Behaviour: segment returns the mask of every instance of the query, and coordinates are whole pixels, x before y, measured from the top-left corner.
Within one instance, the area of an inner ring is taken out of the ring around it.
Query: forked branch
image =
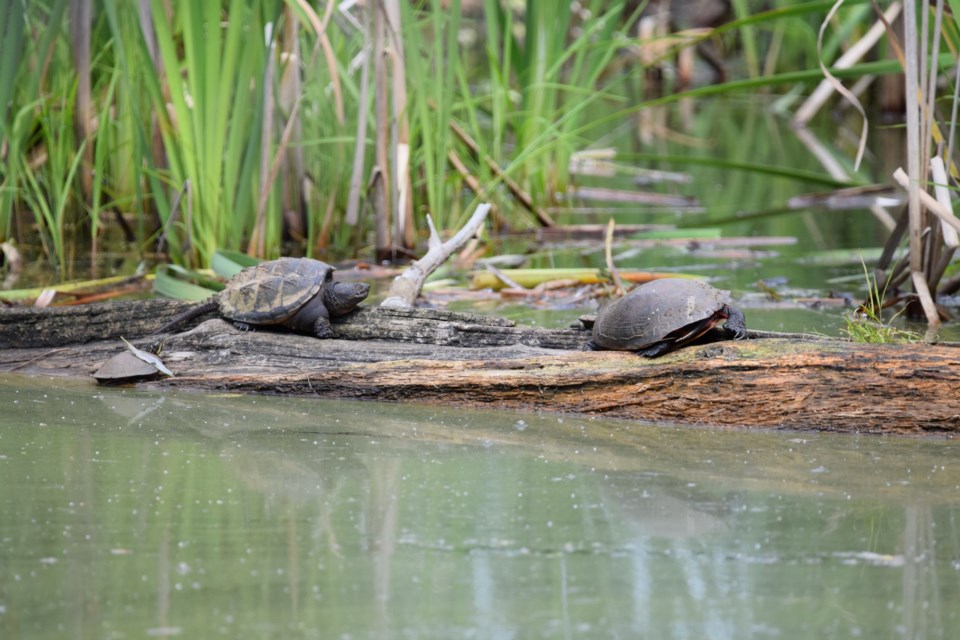
[[[491,205],[487,203],[480,204],[467,222],[449,241],[443,243],[428,213],[427,220],[430,230],[427,253],[419,260],[413,263],[400,275],[396,277],[391,285],[386,298],[380,306],[394,308],[412,308],[427,277],[441,265],[452,254],[477,233],[489,213]]]

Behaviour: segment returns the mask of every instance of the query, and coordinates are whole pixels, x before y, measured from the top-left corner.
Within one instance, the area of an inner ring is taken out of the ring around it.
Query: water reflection
[[[955,637],[960,630],[960,563],[958,446],[952,442],[660,428],[599,420],[313,400],[160,394],[62,386],[11,378],[0,389],[0,603],[0,636],[5,638],[186,636],[367,638],[706,637]]]

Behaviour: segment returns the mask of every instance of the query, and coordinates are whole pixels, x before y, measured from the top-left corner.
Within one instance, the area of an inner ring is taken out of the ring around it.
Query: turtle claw
[[[723,325],[726,330],[731,333],[734,340],[741,340],[747,338],[747,329],[744,314],[737,308],[726,304],[725,309],[728,315],[728,319]]]
[[[327,339],[335,337],[328,318],[320,317],[315,322],[313,328],[313,333],[316,338]]]

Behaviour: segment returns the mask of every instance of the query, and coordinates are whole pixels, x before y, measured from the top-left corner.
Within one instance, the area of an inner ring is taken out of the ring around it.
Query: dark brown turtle
[[[321,261],[304,258],[283,258],[244,269],[229,280],[223,290],[206,301],[185,312],[162,327],[157,333],[164,333],[186,321],[218,308],[221,316],[234,322],[239,328],[248,329],[252,326],[277,325],[321,338],[331,338],[330,318],[348,314],[369,294],[369,285],[365,283],[334,282],[332,276],[335,268]]]
[[[720,290],[697,280],[678,278],[664,278],[651,281],[636,288],[620,299],[603,308],[594,321],[591,344],[593,348],[630,351],[649,357],[655,357],[690,343],[703,335],[722,321],[726,321],[723,326],[733,339],[742,339],[747,335],[743,313],[732,305],[729,291]]]

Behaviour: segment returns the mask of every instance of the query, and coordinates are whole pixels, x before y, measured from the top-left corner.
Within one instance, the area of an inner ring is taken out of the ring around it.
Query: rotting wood
[[[133,300],[78,306],[39,308],[31,307],[13,307],[0,309],[0,352],[11,349],[52,348],[76,345],[99,340],[117,340],[124,336],[128,339],[148,335],[193,305],[189,303],[160,299],[148,300]],[[205,317],[215,317],[213,313]]]
[[[629,353],[583,351],[590,334],[580,329],[553,330],[518,326],[503,318],[422,309],[400,310],[366,307],[334,323],[335,340],[270,331],[240,332],[221,319],[207,320],[189,332],[162,337],[162,358],[177,377],[146,386],[338,397],[588,414],[635,420],[691,424],[874,433],[951,434],[960,431],[960,400],[955,392],[960,382],[959,352],[955,347],[923,345],[862,345],[836,340],[802,341],[787,339],[729,341],[685,348],[652,361]],[[85,377],[123,348],[120,334],[142,347],[156,339],[144,337],[185,306],[181,303],[153,300],[50,309],[7,309],[0,312],[0,372]]]
[[[367,306],[332,321],[334,337],[345,340],[401,342],[470,348],[482,348],[523,344],[551,349],[575,350],[584,348],[589,338],[588,332],[577,329],[553,330],[530,327],[519,327],[512,321],[499,317],[420,308],[401,309]],[[40,349],[79,345],[96,341],[145,338],[147,343],[164,341],[164,336],[150,336],[160,327],[192,304],[164,300],[128,301],[86,307],[14,308],[0,310],[0,351]],[[298,336],[289,333],[265,329],[236,335],[263,335],[282,342]],[[216,318],[216,311],[185,322],[181,329],[195,326],[205,319]],[[327,342],[306,336],[321,344]],[[228,329],[230,322],[221,321]]]

